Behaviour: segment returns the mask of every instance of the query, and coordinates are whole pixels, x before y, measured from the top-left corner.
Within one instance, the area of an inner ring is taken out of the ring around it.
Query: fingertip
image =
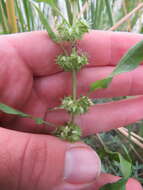
[[[138,182],[140,181],[135,180],[137,179],[131,178],[130,178],[127,183],[126,186],[126,190],[143,190],[143,189],[142,185]]]
[[[102,173],[95,181],[95,186],[94,184],[95,189],[93,190],[99,190],[100,188],[106,184],[111,183],[117,182],[120,178],[121,180],[121,177],[110,175],[112,174],[108,174]],[[142,186],[141,185],[136,179],[131,178],[127,181],[126,186],[126,190],[143,190]]]

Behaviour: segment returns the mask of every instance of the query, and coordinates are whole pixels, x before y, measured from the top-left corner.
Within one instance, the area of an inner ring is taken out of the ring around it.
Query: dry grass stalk
[[[137,139],[133,136],[131,134],[130,138],[132,142],[133,142],[141,148],[143,149],[143,144]],[[118,128],[118,131],[122,134],[127,137],[129,137],[128,131],[127,133],[126,130],[123,128]]]
[[[10,32],[13,33],[17,33],[18,31],[16,17],[15,13],[15,9],[14,0],[6,0],[6,6],[8,18],[9,28],[10,26]]]
[[[137,138],[138,140],[143,141],[143,138],[135,133],[133,132],[131,132],[131,135]],[[127,132],[129,131],[125,128],[122,128]]]
[[[141,9],[142,7],[143,9],[143,3],[141,3],[129,13],[115,24],[115,25],[110,28],[109,31],[114,31],[115,30],[125,22],[129,20],[131,16]]]

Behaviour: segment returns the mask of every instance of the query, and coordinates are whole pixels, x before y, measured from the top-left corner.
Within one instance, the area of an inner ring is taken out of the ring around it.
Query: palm
[[[11,55],[3,55],[1,62],[2,63],[0,67],[1,78],[0,83],[0,90],[2,93],[0,97],[0,101],[18,109],[26,113],[30,113],[34,116],[41,117],[43,118],[48,109],[49,106],[52,106],[53,103],[56,102],[56,97],[52,98],[47,92],[47,95],[43,96],[44,90],[48,91],[41,86],[43,85],[39,83],[38,85],[39,81],[46,82],[47,85],[49,85],[48,81],[47,83],[48,78],[46,76],[42,77],[34,77],[34,76],[31,70],[27,66],[27,62],[23,60],[21,55],[18,55],[18,52],[13,50],[15,49],[13,48],[10,50],[12,51]],[[5,116],[1,114],[1,120],[4,125],[7,126],[12,122],[12,127],[16,127],[20,125],[19,130],[24,130],[28,131],[34,128],[35,128],[35,132],[36,130],[34,122],[28,119],[24,119],[16,118],[9,116]],[[23,129],[23,125],[25,127],[26,125],[26,129]],[[41,93],[41,89],[42,87],[42,92]]]

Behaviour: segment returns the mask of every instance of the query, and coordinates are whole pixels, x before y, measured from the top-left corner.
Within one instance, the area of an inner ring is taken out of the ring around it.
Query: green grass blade
[[[66,3],[67,12],[68,16],[69,23],[72,25],[73,21],[73,16],[71,10],[71,3],[70,5],[69,1],[65,1]]]
[[[98,6],[96,10],[97,11],[97,15],[95,16],[97,16],[96,23],[96,28],[99,29],[101,28],[102,22],[101,22],[103,17],[102,16],[104,8],[104,1],[102,0],[96,0],[98,1],[97,4]]]
[[[32,4],[29,2],[28,9],[30,17],[30,22],[31,30],[35,30],[35,24],[34,20],[35,20],[34,16],[34,12]]]
[[[29,32],[30,31],[32,30],[31,23],[32,22],[33,23],[32,19],[34,18],[30,15],[32,15],[31,5],[30,7],[30,2],[28,0],[24,0],[23,3],[24,10],[26,19],[26,24]]]
[[[18,2],[18,0],[15,0],[16,14],[17,12],[18,19],[18,23],[19,31],[21,32],[25,32],[26,30],[25,24],[26,26],[24,19],[22,11],[21,3]]]
[[[3,32],[7,34],[7,33],[11,33],[10,32],[8,24],[8,21],[3,7],[1,3],[0,4],[0,16],[1,20],[0,18],[1,21]]]
[[[113,15],[112,14],[112,10],[110,4],[111,1],[107,0],[105,0],[106,8],[109,19],[110,26],[113,26],[114,24]]]
[[[53,39],[55,42],[57,39],[57,38],[50,25],[48,22],[48,20],[45,16],[40,9],[39,7],[38,9],[38,7],[34,5],[34,6],[37,11],[39,15],[40,19],[48,33],[51,39]]]
[[[97,28],[97,24],[98,10],[99,4],[99,0],[96,0],[96,6],[93,6],[93,1],[91,5],[92,12],[91,10],[92,22],[92,29],[93,29]]]

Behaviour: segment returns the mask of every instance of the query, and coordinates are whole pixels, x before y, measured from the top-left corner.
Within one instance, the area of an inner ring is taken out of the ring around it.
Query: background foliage
[[[139,33],[143,33],[143,0],[77,0],[79,8],[79,16],[84,17],[84,19],[88,21],[91,29],[95,29],[117,31],[126,31]],[[126,128],[122,128],[105,133],[95,135],[85,138],[84,141],[92,146],[98,152],[102,159],[102,170],[116,175],[121,175],[119,168],[119,162],[111,158],[105,149],[109,149],[113,151],[119,152],[126,157],[131,158],[133,165],[133,176],[139,180],[143,183],[143,120],[130,126],[126,126]],[[52,10],[48,5],[41,3],[37,4],[31,0],[6,0],[0,0],[0,34],[7,34],[17,32],[22,32],[35,30],[39,30],[43,29],[43,25],[42,25],[37,12],[33,5],[37,5],[47,18],[50,24],[54,27],[54,21],[59,22],[60,19],[56,12]],[[72,16],[68,0],[55,0],[56,6],[63,12],[64,16],[70,20],[72,19]],[[93,102],[100,103],[110,101],[117,101],[117,100],[126,98],[128,97],[116,97],[118,98],[106,99],[98,99]]]

